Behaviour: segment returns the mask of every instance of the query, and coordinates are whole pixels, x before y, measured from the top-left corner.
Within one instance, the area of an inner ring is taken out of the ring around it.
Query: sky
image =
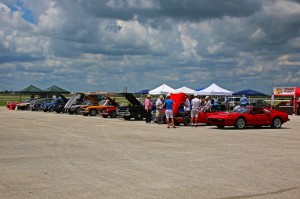
[[[96,91],[123,92],[126,88],[128,92],[134,92],[145,89],[153,89],[165,83],[175,89],[184,86],[194,89],[204,88],[214,83],[226,89],[234,92],[246,89],[253,89],[264,93],[271,94],[273,87],[300,87],[300,0],[253,0],[249,1],[231,0],[0,0],[0,90],[20,90],[30,85],[43,89],[56,85],[66,90],[79,92]]]

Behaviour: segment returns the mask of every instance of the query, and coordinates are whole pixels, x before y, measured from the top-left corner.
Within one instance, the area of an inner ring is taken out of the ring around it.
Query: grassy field
[[[6,106],[7,104],[7,102],[19,102],[26,99],[30,98],[30,95],[26,95],[12,94],[2,94],[1,92],[0,97],[0,106]]]

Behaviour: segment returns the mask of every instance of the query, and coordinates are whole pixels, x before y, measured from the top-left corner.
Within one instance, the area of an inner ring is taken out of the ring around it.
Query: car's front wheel
[[[244,118],[238,118],[236,121],[234,126],[236,126],[234,127],[238,129],[242,129],[246,126],[246,122]]]
[[[111,111],[109,115],[110,115],[110,118],[116,118],[117,117],[116,112],[117,111]]]
[[[273,128],[281,128],[282,122],[280,118],[277,117],[273,119],[271,126]]]
[[[97,115],[97,111],[95,109],[91,109],[93,110],[90,110],[90,116],[96,116]]]

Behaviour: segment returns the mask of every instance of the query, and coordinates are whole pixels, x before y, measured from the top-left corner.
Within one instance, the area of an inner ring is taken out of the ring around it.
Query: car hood
[[[132,93],[120,93],[133,105],[140,106],[144,106],[140,103],[142,102],[140,102],[136,99]]]
[[[181,93],[175,94],[171,93],[170,98],[171,99],[174,101],[173,112],[174,115],[177,115],[178,111],[180,105],[185,102],[187,97],[188,97],[185,93]]]
[[[75,103],[77,99],[81,97],[81,95],[82,94],[78,93],[74,95],[73,95],[65,105],[64,109],[65,108],[70,108],[74,103],[74,101]]]
[[[108,97],[106,97],[113,106],[118,107],[119,105],[116,101],[107,96]]]

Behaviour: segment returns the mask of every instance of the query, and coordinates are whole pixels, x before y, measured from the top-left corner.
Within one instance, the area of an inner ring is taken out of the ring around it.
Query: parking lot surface
[[[27,198],[73,198],[151,199],[180,199],[199,198],[232,199],[241,198],[300,199],[300,116],[290,116],[291,121],[284,124],[281,129],[261,128],[249,128],[238,130],[232,128],[218,129],[213,126],[200,126],[196,128],[181,126],[175,129],[167,129],[165,125],[147,124],[143,121],[126,121],[121,118],[104,119],[99,116],[93,117],[87,116],[27,111],[11,111],[4,107],[0,107],[0,199]]]

